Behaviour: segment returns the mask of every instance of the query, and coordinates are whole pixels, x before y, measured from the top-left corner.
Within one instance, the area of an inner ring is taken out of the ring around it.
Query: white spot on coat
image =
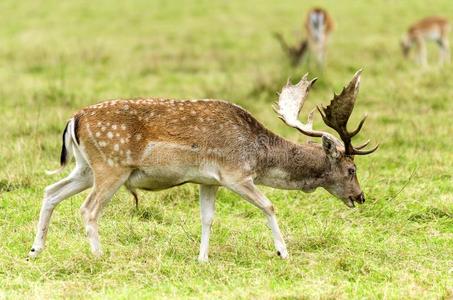
[[[127,163],[130,163],[128,164],[132,163],[131,150],[127,150],[126,153],[126,157]]]

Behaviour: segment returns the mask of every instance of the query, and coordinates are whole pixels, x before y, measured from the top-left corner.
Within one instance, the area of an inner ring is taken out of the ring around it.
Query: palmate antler
[[[347,123],[352,112],[359,87],[361,70],[358,70],[347,87],[345,87],[340,95],[335,95],[329,106],[321,108],[317,107],[323,119],[324,123],[335,130],[341,136],[341,141],[327,132],[315,130],[313,130],[313,115],[314,109],[310,112],[306,124],[299,121],[298,118],[306,97],[311,87],[317,79],[307,80],[307,74],[304,75],[300,82],[295,85],[286,84],[279,96],[279,100],[274,109],[280,118],[289,126],[297,129],[302,133],[308,136],[315,137],[321,137],[324,135],[330,137],[338,146],[343,147],[346,155],[363,155],[373,153],[378,147],[378,145],[371,150],[363,151],[359,151],[368,145],[369,141],[361,145],[354,148],[351,143],[351,138],[357,134],[363,126],[366,116],[362,119],[357,128],[351,133],[347,131]]]
[[[298,120],[298,118],[306,97],[312,85],[316,82],[317,78],[312,79],[311,81],[307,80],[308,74],[305,74],[297,84],[292,85],[288,82],[279,95],[279,100],[273,108],[278,115],[279,118],[289,126],[295,128],[305,135],[313,137],[321,137],[324,135],[328,136],[340,146],[342,146],[342,142],[330,134],[331,133],[315,130],[313,130],[313,117],[314,109],[309,113],[306,125]]]
[[[338,96],[334,92],[334,96],[330,104],[326,107],[321,106],[321,109],[318,105],[317,108],[321,115],[325,124],[335,130],[339,135],[344,144],[346,155],[365,155],[376,151],[379,146],[378,144],[373,148],[369,150],[363,151],[360,150],[368,145],[369,141],[357,147],[352,147],[351,138],[358,134],[362,127],[368,115],[364,116],[355,130],[350,133],[347,129],[347,123],[354,107],[360,84],[360,76],[363,70],[359,70],[355,74],[348,86],[344,87],[342,91]]]

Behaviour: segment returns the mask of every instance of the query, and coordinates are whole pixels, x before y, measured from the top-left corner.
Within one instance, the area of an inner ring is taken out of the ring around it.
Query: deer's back
[[[85,108],[75,115],[77,130],[76,134],[90,158],[98,158],[112,165],[126,165],[131,166],[138,165],[154,155],[154,159],[167,155],[173,156],[175,160],[181,159],[189,161],[206,155],[227,157],[231,163],[252,160],[256,158],[258,153],[265,144],[279,138],[270,132],[245,110],[236,105],[224,101],[212,100],[190,100],[184,101],[149,99],[143,100],[116,100],[105,102]]]
[[[428,31],[439,31],[443,32],[448,31],[449,27],[449,23],[447,19],[443,17],[437,16],[431,16],[420,20],[412,25],[408,30],[409,34],[415,35],[417,34],[421,34]]]

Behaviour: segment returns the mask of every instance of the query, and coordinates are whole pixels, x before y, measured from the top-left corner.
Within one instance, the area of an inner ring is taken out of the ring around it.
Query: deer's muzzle
[[[359,204],[363,204],[365,202],[365,198],[363,192],[362,193],[355,197],[354,197],[353,201],[359,203]]]

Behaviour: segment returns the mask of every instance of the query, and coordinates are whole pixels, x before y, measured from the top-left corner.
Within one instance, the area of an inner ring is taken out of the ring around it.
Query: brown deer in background
[[[435,16],[431,16],[418,21],[409,27],[408,31],[403,37],[401,41],[401,46],[404,56],[408,57],[411,48],[415,47],[417,63],[423,66],[428,65],[426,42],[429,41],[435,41],[439,47],[439,63],[442,65],[450,62],[450,55],[448,35],[450,28],[448,20],[442,17]]]
[[[312,129],[313,110],[306,124],[299,122],[298,116],[309,90],[316,79],[309,81],[305,75],[300,82],[294,85],[288,84],[282,89],[275,109],[279,117],[288,125],[295,128],[305,135],[322,138],[322,143],[295,144],[269,131],[249,113],[240,107],[225,101],[210,100],[181,101],[156,99],[108,101],[82,109],[71,118],[64,131],[60,170],[66,166],[71,156],[75,156],[76,166],[67,177],[49,186],[45,190],[36,236],[29,256],[35,257],[43,250],[51,215],[55,207],[64,199],[93,187],[81,208],[81,213],[92,252],[96,257],[102,254],[98,231],[98,221],[103,209],[118,189],[123,185],[132,192],[138,189],[156,191],[188,183],[200,184],[200,197],[202,229],[199,261],[207,261],[209,239],[215,208],[217,189],[222,186],[236,193],[263,211],[271,228],[277,253],[284,259],[289,256],[279,228],[273,205],[255,185],[263,185],[281,189],[300,190],[310,193],[320,186],[341,199],[347,206],[353,207],[355,203],[363,203],[365,199],[357,179],[354,156],[372,153],[377,147],[367,151],[361,150],[368,142],[358,147],[352,147],[351,138],[359,132],[365,120],[360,121],[357,129],[351,132],[346,129],[358,93],[360,78],[360,70],[340,95],[335,95],[329,106],[318,108],[325,123],[339,134],[341,140],[326,132]]]
[[[313,8],[308,13],[305,22],[306,39],[301,41],[297,46],[289,46],[288,44],[280,33],[276,33],[274,34],[283,49],[288,56],[293,66],[297,66],[303,58],[307,51],[308,50],[314,57],[318,66],[323,67],[325,63],[326,50],[329,37],[334,28],[334,24],[333,20],[327,11],[321,8]]]

